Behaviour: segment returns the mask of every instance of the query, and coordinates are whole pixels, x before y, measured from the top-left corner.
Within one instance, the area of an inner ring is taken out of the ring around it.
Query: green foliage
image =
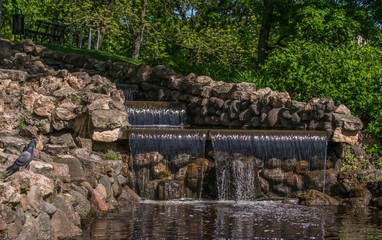
[[[24,120],[25,119],[21,119],[19,122],[17,127],[19,130],[26,127],[27,125]]]
[[[109,149],[107,151],[102,154],[102,157],[106,159],[113,160],[121,159],[121,155],[119,153]]]
[[[338,47],[332,47],[328,45],[296,42],[288,47],[280,49],[273,54],[263,68],[261,77],[267,82],[270,87],[276,90],[283,91],[288,91],[293,99],[303,101],[307,101],[314,97],[327,97],[331,98],[338,104],[344,104],[351,110],[353,114],[360,116],[366,125],[366,130],[376,136],[382,136],[382,98],[381,94],[382,90],[382,55],[379,49],[371,46],[364,46],[353,43],[342,45]]]
[[[347,170],[366,169],[370,164],[369,160],[365,158],[360,159],[356,157],[356,156],[352,151],[351,147],[349,146],[345,146],[344,149],[344,155],[342,159],[342,167],[341,169],[342,171]]]
[[[382,169],[382,147],[381,143],[377,142],[374,143],[370,145],[366,148],[367,152],[372,156],[371,162],[374,164],[377,169]]]

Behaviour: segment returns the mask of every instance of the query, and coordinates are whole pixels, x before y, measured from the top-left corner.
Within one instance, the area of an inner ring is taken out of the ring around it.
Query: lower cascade
[[[203,131],[168,129],[136,129],[130,131],[129,136],[132,160],[135,177],[135,189],[139,196],[144,198],[165,200],[187,198],[199,199],[201,197],[203,180],[212,167],[212,162],[204,157],[205,144],[207,131]]]
[[[219,200],[253,200],[265,194],[276,192],[287,195],[294,190],[301,190],[303,186],[302,177],[298,173],[302,171],[325,170],[325,163],[327,147],[327,138],[325,133],[305,132],[290,132],[240,131],[211,130],[210,134],[214,150],[214,156],[216,167],[216,174],[218,194]],[[284,182],[289,183],[284,186]]]
[[[327,137],[325,133],[319,132],[265,131],[221,130],[162,129],[131,129],[129,135],[132,163],[134,171],[135,189],[139,196],[149,199],[163,200],[189,198],[195,199],[208,198],[223,200],[249,201],[264,197],[291,196],[304,188],[303,177],[310,171],[325,172],[326,161]],[[214,152],[204,150],[212,148]]]

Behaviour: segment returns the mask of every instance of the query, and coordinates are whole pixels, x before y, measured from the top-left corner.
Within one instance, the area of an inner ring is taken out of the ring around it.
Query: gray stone
[[[55,162],[65,164],[69,167],[69,174],[72,181],[82,181],[85,177],[84,171],[83,170],[82,165],[79,159],[72,157],[68,158],[60,158]]]
[[[73,139],[71,134],[67,133],[59,136],[50,136],[50,143],[56,145],[64,145],[70,148],[72,148],[76,147],[76,145]]]
[[[122,192],[122,188],[119,182],[119,180],[116,174],[113,174],[112,177],[114,179],[114,183],[112,184],[113,196],[116,198],[120,197],[119,196]]]
[[[42,240],[47,240],[51,239],[51,234],[50,219],[49,215],[47,213],[43,212],[36,218],[36,225],[37,235],[37,239]]]
[[[74,225],[71,220],[70,221],[64,211],[57,209],[56,213],[53,216],[51,220],[51,228],[54,235],[58,238],[72,238],[78,235],[82,232],[80,228]]]
[[[40,210],[50,215],[52,215],[56,212],[57,208],[52,204],[47,202],[42,202],[40,205]]]
[[[103,185],[105,187],[106,193],[106,199],[105,199],[107,203],[110,199],[112,194],[112,188],[110,180],[106,177],[102,177],[99,181],[99,183]]]
[[[89,217],[91,208],[90,202],[87,199],[83,194],[76,191],[72,191],[72,196],[75,200],[76,204],[74,207],[75,210],[79,215],[81,219],[81,220],[86,219]]]
[[[58,195],[54,198],[53,203],[53,204],[57,209],[55,214],[60,210],[64,212],[69,220],[74,224],[78,226],[80,225],[80,220],[76,215],[72,205],[69,200],[68,200],[63,196]]]

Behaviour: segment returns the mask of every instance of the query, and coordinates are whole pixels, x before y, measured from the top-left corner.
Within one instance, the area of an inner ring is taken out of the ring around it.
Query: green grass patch
[[[110,60],[113,62],[120,62],[128,64],[132,64],[136,65],[143,64],[139,61],[137,61],[127,57],[102,51],[93,49],[85,49],[73,47],[64,46],[58,45],[44,44],[44,46],[52,50],[59,51],[67,54],[71,54],[86,55],[96,60],[106,62],[104,61]]]

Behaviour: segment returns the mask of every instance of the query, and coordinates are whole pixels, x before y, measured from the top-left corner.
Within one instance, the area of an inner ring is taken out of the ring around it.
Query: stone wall
[[[116,83],[137,84],[142,90],[147,100],[156,101],[179,101],[187,104],[188,123],[195,127],[246,129],[281,129],[326,131],[333,142],[342,142],[353,144],[357,142],[359,131],[363,128],[363,124],[357,117],[353,116],[348,108],[343,105],[336,106],[331,98],[314,98],[307,102],[300,102],[292,100],[287,92],[279,92],[273,91],[269,88],[261,89],[256,89],[255,84],[245,82],[236,84],[216,81],[206,76],[197,76],[192,73],[187,76],[183,76],[163,66],[150,67],[145,65],[137,66],[114,62],[100,62],[86,56],[68,55],[42,48],[38,54],[46,65],[67,69],[72,72],[82,71],[107,77]]]

